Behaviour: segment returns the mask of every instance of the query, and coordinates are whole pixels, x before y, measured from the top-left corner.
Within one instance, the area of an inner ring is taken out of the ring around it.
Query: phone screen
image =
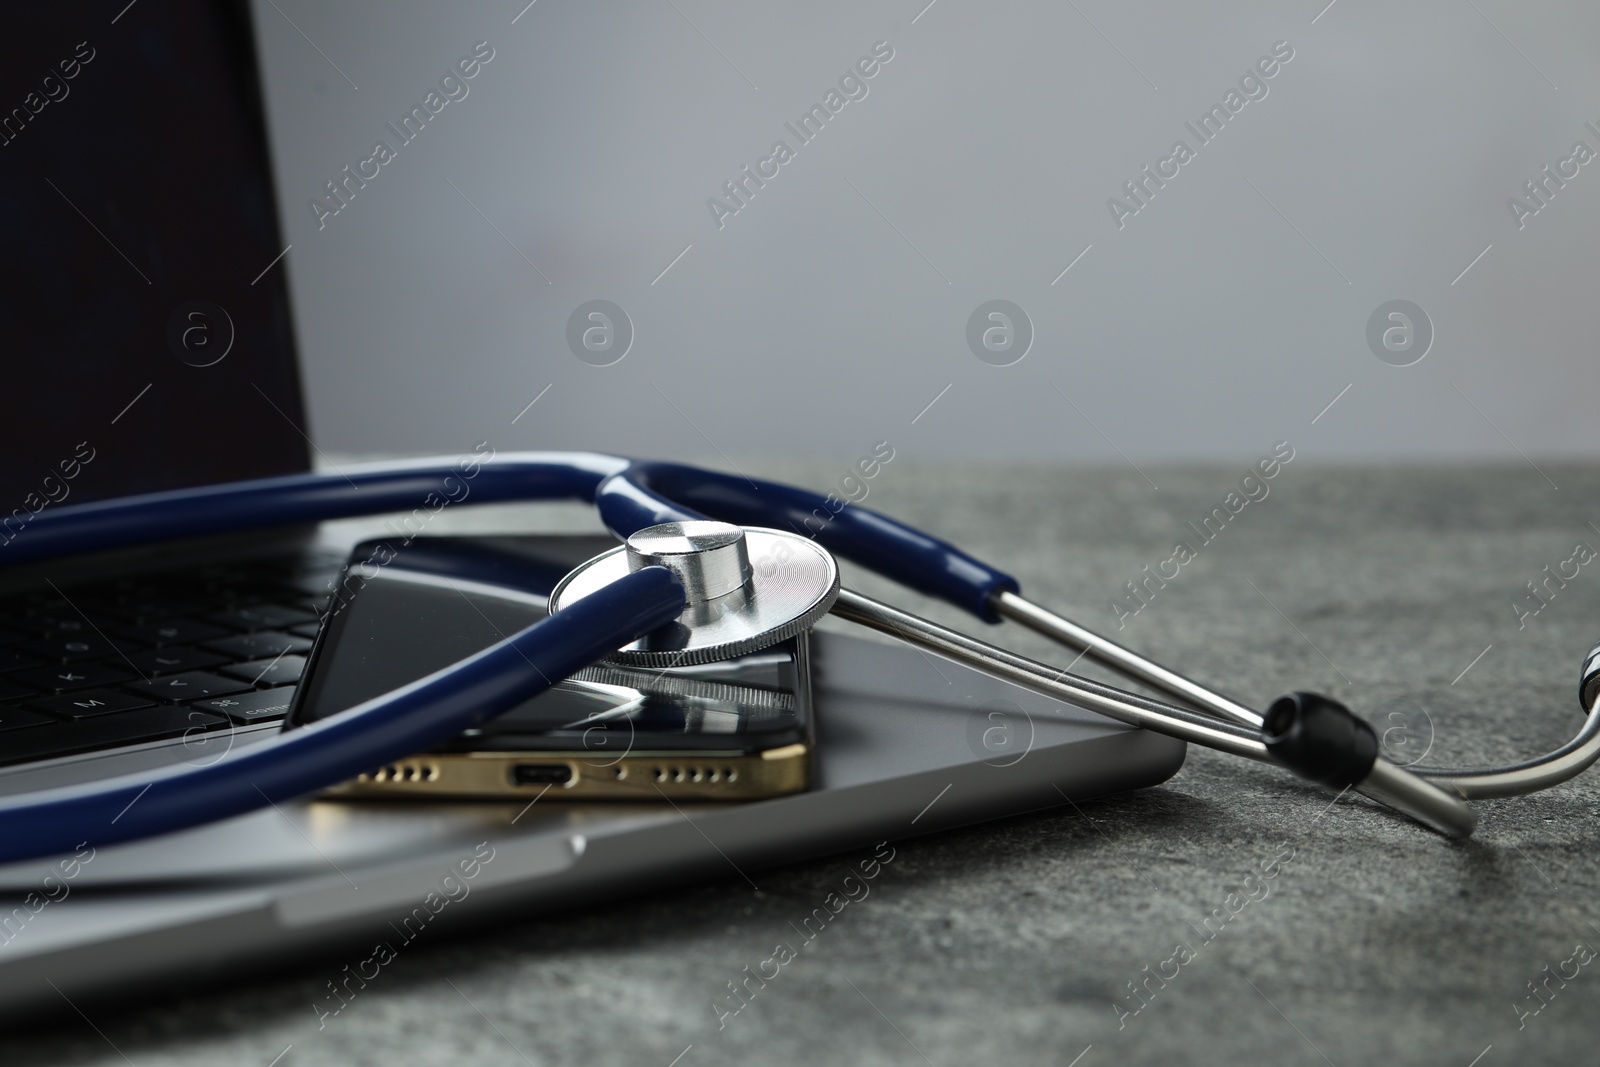
[[[367,541],[351,551],[285,728],[323,719],[465,658],[546,616],[549,593],[570,569],[617,544],[607,537],[417,537],[397,549],[392,541]],[[749,656],[703,666],[657,670],[598,664],[529,701],[435,749],[439,752],[496,751],[586,751],[612,754],[632,750],[692,750],[746,754],[811,740],[808,640],[804,635]]]

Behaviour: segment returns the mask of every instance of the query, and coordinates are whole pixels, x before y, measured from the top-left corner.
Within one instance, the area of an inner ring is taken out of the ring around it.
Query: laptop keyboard
[[[175,738],[209,740],[236,727],[280,720],[285,716],[343,559],[332,555],[295,554],[236,563],[179,568],[113,580],[52,587],[0,598],[0,767]]]

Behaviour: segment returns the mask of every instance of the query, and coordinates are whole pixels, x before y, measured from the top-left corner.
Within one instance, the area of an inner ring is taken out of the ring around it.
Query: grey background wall
[[[1249,462],[1285,438],[1314,461],[1594,456],[1596,238],[1600,235],[1600,162],[1581,164],[1574,143],[1600,151],[1600,8],[1572,1],[1528,9],[1502,0],[1381,5],[1370,1],[974,3],[965,0],[777,3],[524,1],[440,5],[275,0],[257,6],[313,437],[327,451],[452,450],[486,438],[500,448],[586,448],[695,457],[785,455],[855,459],[880,439],[923,459]],[[568,345],[568,318],[596,298],[619,306],[633,339],[619,362],[623,323],[600,354]],[[969,317],[996,298],[1022,309],[999,353],[969,346]],[[777,172],[720,221],[708,204],[745,166]],[[1390,300],[1410,300],[1426,320],[1378,318],[1399,353],[1369,342],[1369,319]],[[437,110],[409,143],[390,129],[433,91]],[[807,144],[784,125],[829,102],[838,110]],[[494,54],[462,83],[440,81],[480,41]],[[893,58],[825,99],[876,43]],[[1140,204],[1122,188],[1145,168],[1170,175]],[[376,176],[335,202],[324,187],[346,168]],[[1206,144],[1191,129],[1216,104],[1228,119]],[[1274,48],[1293,57],[1243,81]],[[781,139],[794,158],[761,164]],[[1194,158],[1163,163],[1183,139]],[[394,158],[365,164],[381,139]],[[1543,206],[1522,187],[1544,179]],[[1517,219],[1508,198],[1540,209]]]

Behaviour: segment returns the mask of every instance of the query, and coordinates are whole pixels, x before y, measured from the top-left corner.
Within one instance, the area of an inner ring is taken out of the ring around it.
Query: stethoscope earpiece
[[[1355,715],[1342,703],[1316,693],[1297,691],[1278,698],[1269,707],[1263,719],[1262,734],[1271,761],[1305,778],[1336,790],[1356,786],[1367,778],[1377,759],[1379,748],[1376,733],[1369,724]]]

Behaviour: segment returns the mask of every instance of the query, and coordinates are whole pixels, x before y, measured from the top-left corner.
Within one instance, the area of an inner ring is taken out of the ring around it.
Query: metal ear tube
[[[1472,768],[1411,767],[1404,771],[1382,759],[1376,760],[1366,778],[1354,787],[1366,795],[1411,813],[1407,806],[1440,814],[1459,805],[1440,800],[1441,793],[1457,801],[1526,795],[1568,781],[1600,759],[1600,648],[1598,644],[1585,658],[1578,695],[1586,720],[1578,732],[1566,745],[1533,759],[1503,766]],[[1250,725],[1261,725],[1262,717],[1225,696],[1026,599],[1014,591],[999,590],[990,599],[996,613],[1017,622],[1122,673],[1157,688],[1221,718]],[[1460,810],[1456,810],[1451,822],[1461,822]]]
[[[1336,788],[1351,788],[1451,837],[1470,836],[1477,820],[1463,800],[1472,794],[1453,781],[1428,782],[1425,769],[1406,770],[1378,757],[1378,743],[1369,726],[1338,702],[1315,694],[1295,693],[1277,700],[1264,717],[1223,695],[1034,603],[1011,591],[999,591],[991,599],[998,615],[1018,622],[1125,675],[1166,692],[1217,717],[1260,729],[1266,745],[1266,759],[1313,781]],[[1600,677],[1600,659],[1592,658],[1596,674]]]
[[[1188,709],[1130,693],[1050,667],[843,589],[832,613],[893,635],[1039,693],[1069,701],[1126,722],[1211,748],[1284,767],[1323,785],[1354,788],[1449,837],[1470,836],[1477,819],[1461,798],[1377,757],[1377,742],[1370,727],[1334,700],[1301,693],[1277,701],[1267,715],[1268,731],[1230,723]]]

